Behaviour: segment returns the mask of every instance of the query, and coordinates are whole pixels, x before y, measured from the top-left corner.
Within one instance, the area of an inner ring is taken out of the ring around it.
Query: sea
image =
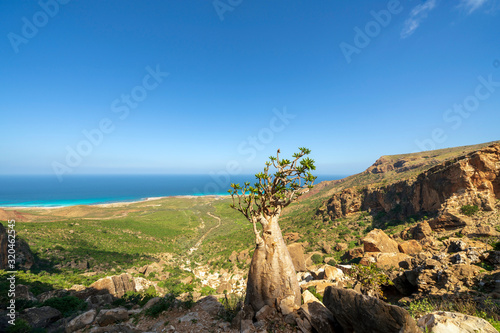
[[[0,207],[59,207],[77,205],[88,205],[108,203],[138,201],[153,197],[176,196],[227,195],[231,183],[238,183],[242,184],[247,181],[253,184],[255,180],[255,175],[217,175],[212,175],[66,175],[61,182],[53,175],[0,175]],[[315,182],[340,179],[346,177],[339,175],[320,175]]]

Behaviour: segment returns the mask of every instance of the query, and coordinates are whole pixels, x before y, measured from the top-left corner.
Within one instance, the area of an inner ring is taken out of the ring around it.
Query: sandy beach
[[[78,206],[92,206],[105,208],[122,207],[134,204],[164,199],[171,198],[177,198],[192,199],[204,197],[215,198],[225,198],[230,196],[228,193],[223,195],[183,195],[169,196],[149,197],[142,199],[131,201],[122,201],[105,203],[95,204],[79,204],[75,205],[53,206],[48,207],[46,206],[0,206],[0,209],[7,210],[20,210],[18,209],[27,210],[51,210],[64,208]]]

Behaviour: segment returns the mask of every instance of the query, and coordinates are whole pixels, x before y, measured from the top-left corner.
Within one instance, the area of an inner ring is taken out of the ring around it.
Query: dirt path
[[[203,240],[207,237],[209,233],[218,228],[221,226],[221,219],[218,217],[210,213],[206,213],[210,216],[218,221],[218,224],[210,229],[198,240],[194,246],[189,249],[188,254],[189,255],[191,255],[194,251],[198,250],[199,246],[202,244]],[[202,223],[204,223],[204,222],[202,219]]]

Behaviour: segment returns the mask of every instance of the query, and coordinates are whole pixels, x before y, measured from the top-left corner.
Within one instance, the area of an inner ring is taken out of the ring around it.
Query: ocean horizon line
[[[220,175],[117,175],[110,176],[102,175],[72,175],[62,182],[47,175],[26,177],[21,176],[15,177],[0,175],[0,207],[9,208],[16,207],[63,207],[79,205],[93,205],[142,201],[148,198],[184,196],[227,195],[231,183],[243,183],[249,180],[249,175],[226,176]],[[344,177],[339,175],[318,175],[317,183],[323,181],[340,179]]]

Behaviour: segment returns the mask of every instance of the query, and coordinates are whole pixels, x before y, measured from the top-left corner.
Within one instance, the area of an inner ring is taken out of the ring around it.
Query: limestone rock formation
[[[134,280],[131,275],[127,273],[123,273],[123,274],[115,276],[107,277],[100,279],[92,284],[91,284],[90,288],[93,288],[97,290],[104,290],[116,297],[121,297],[128,291],[135,291],[135,285]]]
[[[454,225],[462,225],[467,222],[466,218],[460,216],[460,208],[465,205],[475,205],[486,211],[493,210],[496,204],[496,200],[500,198],[500,144],[493,145],[445,162],[433,167],[422,173],[414,179],[405,180],[377,188],[371,188],[367,187],[360,189],[347,188],[333,195],[326,204],[326,209],[320,210],[327,214],[329,218],[338,218],[361,210],[366,211],[391,213],[402,219],[420,213],[439,214],[445,212],[450,214],[446,219],[454,219]],[[444,219],[434,221],[436,227],[451,227],[442,224]]]

